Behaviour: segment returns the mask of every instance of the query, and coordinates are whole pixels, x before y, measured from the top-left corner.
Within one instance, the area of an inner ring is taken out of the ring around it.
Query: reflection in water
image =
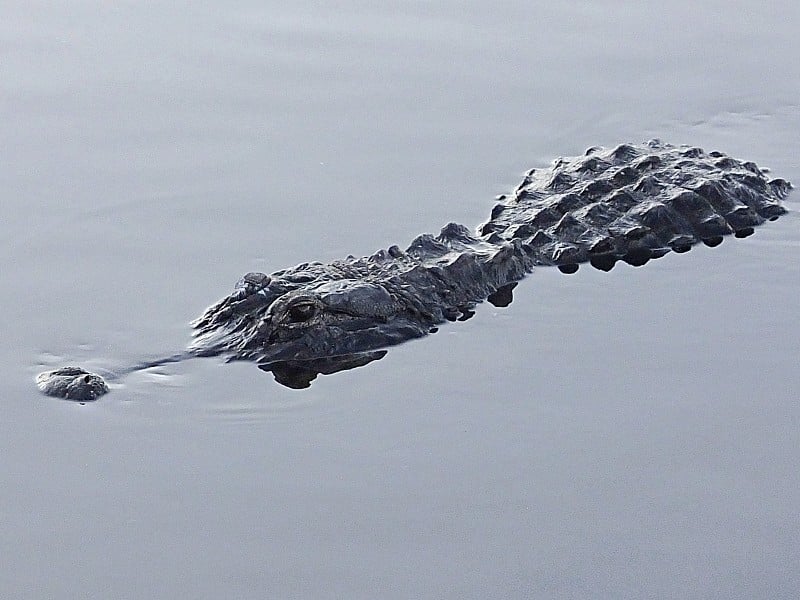
[[[364,366],[374,361],[384,358],[389,350],[376,350],[372,351],[336,356],[305,360],[277,361],[258,364],[259,368],[266,372],[272,372],[276,382],[292,389],[302,389],[310,387],[312,381],[320,374],[328,375]],[[497,307],[507,307],[513,300],[513,289],[517,286],[518,282],[511,282],[490,295],[487,299],[491,304]],[[473,317],[476,311],[464,309],[457,321],[465,321]]]
[[[312,381],[320,374],[331,374],[360,367],[383,358],[387,353],[386,349],[340,356],[306,360],[272,362],[258,365],[260,369],[266,372],[273,372],[276,382],[293,389],[302,389],[310,387]]]

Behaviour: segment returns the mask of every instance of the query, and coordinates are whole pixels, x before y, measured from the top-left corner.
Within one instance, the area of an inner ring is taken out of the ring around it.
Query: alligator
[[[721,243],[724,236],[746,237],[767,220],[774,220],[787,211],[780,203],[793,187],[784,178],[769,179],[767,170],[724,154],[652,140],[646,143],[589,148],[583,156],[557,159],[548,169],[531,169],[511,194],[498,196],[489,220],[473,231],[452,222],[437,235],[421,234],[404,251],[395,245],[364,258],[349,257],[329,263],[309,262],[269,274],[249,273],[240,279],[232,293],[211,306],[193,322],[195,338],[184,352],[129,367],[113,376],[194,357],[223,356],[230,360],[251,360],[288,387],[306,388],[318,373],[331,373],[360,366],[383,357],[387,347],[435,332],[442,323],[470,318],[477,303],[487,300],[500,307],[509,304],[515,284],[536,266],[555,266],[568,275],[585,263],[608,272],[619,260],[637,267],[671,252],[684,253],[700,242],[712,247]],[[93,401],[109,390],[104,378],[79,367],[67,367],[38,374],[37,385],[45,394],[80,401]]]

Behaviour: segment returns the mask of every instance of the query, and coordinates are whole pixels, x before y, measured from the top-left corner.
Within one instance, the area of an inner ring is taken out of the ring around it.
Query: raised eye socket
[[[315,315],[316,311],[316,306],[312,303],[307,302],[297,304],[288,309],[288,315],[290,322],[298,323],[307,321]]]

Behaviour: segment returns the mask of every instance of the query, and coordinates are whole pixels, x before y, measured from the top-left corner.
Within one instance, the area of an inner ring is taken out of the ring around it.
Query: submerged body
[[[638,266],[672,251],[684,252],[700,241],[715,247],[728,233],[743,238],[753,233],[755,227],[786,212],[779,202],[792,188],[784,179],[769,179],[754,163],[739,161],[717,152],[706,153],[698,148],[673,146],[655,140],[643,145],[621,145],[613,149],[590,148],[584,156],[558,159],[550,168],[530,171],[512,194],[499,197],[489,220],[474,232],[451,222],[436,236],[427,234],[417,237],[405,251],[395,246],[363,258],[350,257],[327,264],[306,263],[268,275],[253,272],[243,276],[232,293],[207,309],[194,323],[196,338],[185,353],[134,367],[130,371],[187,357],[224,355],[230,359],[254,360],[290,387],[305,387],[315,375],[363,365],[386,354],[379,349],[431,333],[441,322],[469,318],[476,304],[486,299],[499,306],[509,304],[513,285],[536,266],[554,265],[571,274],[584,262],[607,271],[619,260]],[[108,390],[102,378],[74,366],[39,374],[37,384],[46,394],[77,400],[93,400]]]

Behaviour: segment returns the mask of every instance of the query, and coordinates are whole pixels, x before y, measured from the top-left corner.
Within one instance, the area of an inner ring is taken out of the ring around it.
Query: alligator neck
[[[523,278],[533,268],[534,260],[521,240],[491,242],[487,238],[475,235],[462,225],[451,223],[444,227],[437,236],[427,234],[416,237],[404,254],[418,263],[384,282],[391,290],[413,289],[409,302],[421,312],[426,312],[432,322],[455,320],[471,312],[474,305],[488,298],[504,287]]]

